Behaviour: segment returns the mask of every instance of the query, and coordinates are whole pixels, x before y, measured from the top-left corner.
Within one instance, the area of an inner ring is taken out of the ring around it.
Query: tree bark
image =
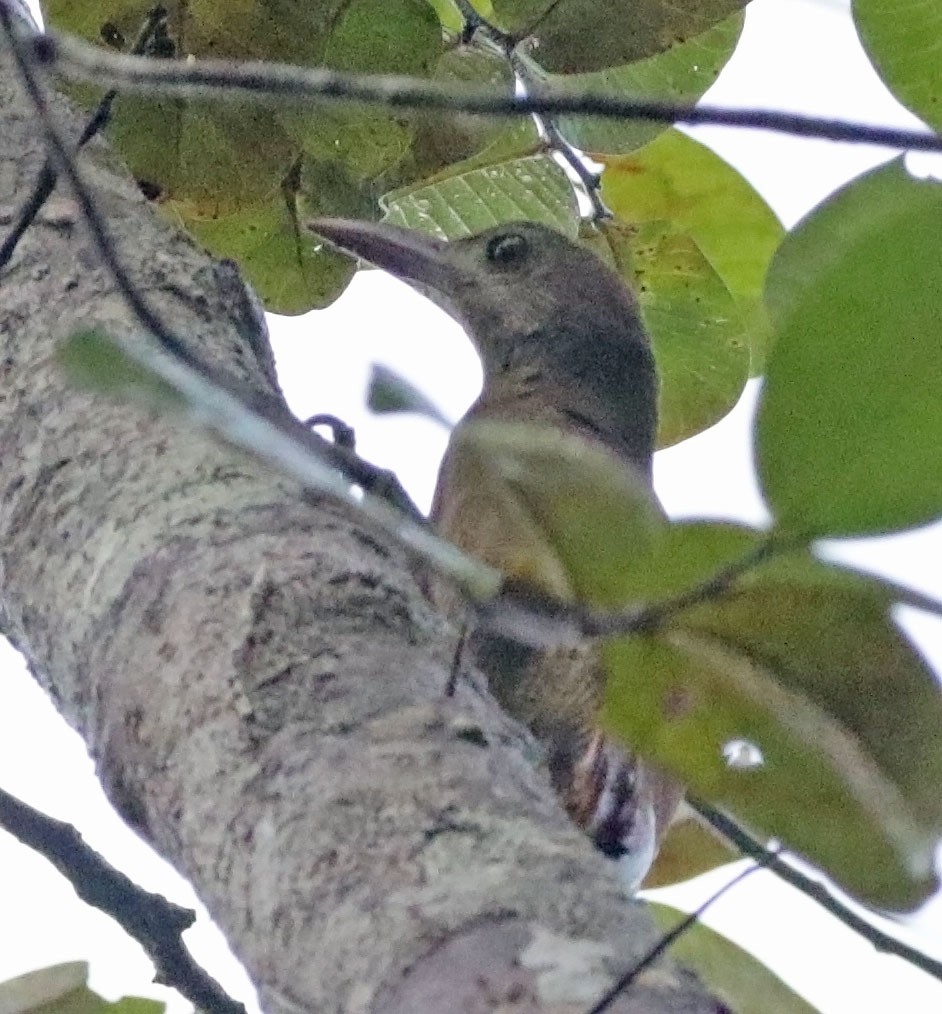
[[[0,277],[0,626],[85,742],[118,812],[194,884],[257,985],[266,1012],[579,1011],[643,954],[657,938],[642,906],[623,897],[612,868],[568,822],[554,798],[530,737],[497,709],[480,680],[463,680],[454,699],[443,696],[457,635],[426,603],[402,554],[350,512],[303,495],[296,486],[192,428],[71,390],[54,360],[57,343],[83,327],[129,336],[140,330],[90,240],[69,193],[60,186]],[[233,264],[215,262],[150,207],[103,142],[94,141],[80,161],[136,284],[197,353],[252,386],[278,393],[263,318]],[[0,44],[0,225],[7,224],[25,199],[45,158],[35,119]],[[644,975],[613,1011],[706,1012],[720,1009],[692,976],[666,962]],[[51,100],[74,137],[82,120],[63,100]]]

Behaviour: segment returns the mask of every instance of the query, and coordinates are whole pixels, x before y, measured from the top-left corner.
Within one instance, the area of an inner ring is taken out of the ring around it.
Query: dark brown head
[[[652,350],[633,295],[620,278],[586,247],[545,226],[525,221],[496,226],[477,235],[450,242],[389,225],[322,218],[311,223],[311,228],[339,247],[382,268],[409,283],[446,310],[464,327],[482,359],[486,386],[537,376],[540,381],[571,393],[573,405],[605,439],[646,469],[653,450],[656,426],[657,383]]]

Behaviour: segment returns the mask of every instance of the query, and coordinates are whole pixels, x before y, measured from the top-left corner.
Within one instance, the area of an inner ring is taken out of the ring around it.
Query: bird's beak
[[[450,304],[449,296],[455,291],[459,278],[452,258],[448,256],[449,245],[445,241],[414,231],[384,224],[333,218],[319,218],[308,223],[311,229],[345,252],[367,261],[416,287],[439,304]]]

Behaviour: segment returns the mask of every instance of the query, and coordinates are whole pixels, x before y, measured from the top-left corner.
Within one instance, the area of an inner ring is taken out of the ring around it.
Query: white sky
[[[446,435],[428,421],[407,417],[377,419],[364,413],[362,401],[370,361],[386,362],[430,394],[450,417],[457,419],[476,394],[481,372],[461,331],[439,311],[390,278],[373,272],[359,275],[346,295],[330,309],[308,317],[272,321],[274,344],[287,396],[300,415],[331,411],[356,426],[361,454],[395,469],[421,505],[428,505]],[[881,955],[769,874],[755,874],[712,908],[707,921],[749,948],[825,1013],[904,1011],[914,1014],[942,1010],[942,985],[896,959]],[[873,73],[857,43],[844,0],[755,0],[749,11],[743,45],[708,96],[709,102],[731,106],[766,106],[903,126],[917,126],[919,122],[896,103]],[[149,890],[161,891],[183,905],[195,905],[191,889],[115,818],[95,780],[83,745],[56,715],[12,651],[0,645],[0,785],[33,805],[76,825],[89,843]],[[65,881],[43,861],[0,831],[0,980],[60,961],[88,958],[92,963],[91,985],[112,999],[125,993],[168,997],[168,991],[148,984],[152,972],[140,949],[106,918],[79,902]],[[721,128],[700,128],[692,132],[741,169],[788,227],[840,183],[893,155],[886,150]],[[753,383],[739,407],[713,430],[657,456],[654,475],[658,492],[672,516],[708,516],[760,521],[764,516],[750,461],[749,425],[757,387]],[[942,524],[913,535],[858,543],[841,557],[942,597]],[[219,934],[205,920],[186,937],[197,956],[238,997],[251,996],[248,981],[225,951]],[[908,941],[942,959],[942,907],[936,901],[900,930]],[[938,672],[942,672],[942,622],[908,613],[904,622]],[[729,874],[678,891],[683,903],[694,907]]]

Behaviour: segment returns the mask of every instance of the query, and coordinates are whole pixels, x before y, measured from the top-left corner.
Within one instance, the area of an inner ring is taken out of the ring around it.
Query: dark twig
[[[387,500],[415,521],[425,521],[421,513],[393,474],[364,461],[345,448],[333,445],[308,429],[291,415],[282,402],[236,383],[232,378],[222,376],[201,361],[176,335],[140,292],[118,256],[105,221],[91,192],[78,169],[69,146],[51,115],[31,64],[29,42],[15,31],[4,0],[0,0],[0,24],[9,40],[18,69],[44,134],[51,158],[68,181],[98,252],[137,319],[167,353],[187,367],[246,403],[252,409],[357,485]],[[148,60],[142,62],[157,63],[166,61]]]
[[[548,146],[564,160],[577,176],[592,207],[592,221],[597,223],[612,218],[613,214],[603,201],[600,192],[601,175],[588,167],[582,154],[564,138],[555,122],[548,118],[539,118],[539,123]]]
[[[592,207],[592,220],[598,222],[613,216],[602,200],[599,191],[601,176],[589,168],[582,154],[562,136],[554,118],[534,113],[534,119],[547,148],[559,156],[578,178],[584,192]],[[515,49],[507,53],[514,76],[528,96],[539,96],[545,86],[528,64]]]
[[[789,541],[769,538],[738,560],[722,568],[702,582],[673,596],[632,611],[597,616],[597,626],[593,629],[593,617],[587,617],[584,627],[586,633],[604,637],[616,634],[643,634],[652,632],[680,613],[717,598],[728,592],[740,579],[776,554],[805,546],[806,540]]]
[[[57,173],[52,162],[47,158],[41,169],[33,190],[18,214],[9,232],[0,247],[0,271],[9,262],[22,236],[34,221],[55,188]],[[83,148],[109,121],[113,104],[118,94],[117,89],[110,89],[102,98],[83,130],[76,145],[77,150]],[[131,50],[131,54],[140,55],[146,50],[158,27],[167,18],[167,10],[157,5],[149,12]]]
[[[77,203],[103,261],[114,277],[131,310],[141,323],[169,353],[190,365],[194,365],[195,358],[140,293],[118,257],[105,222],[89,189],[82,178],[65,138],[51,116],[45,97],[33,69],[28,39],[19,37],[13,26],[4,0],[0,0],[0,22],[10,43],[15,62],[44,134],[50,158],[69,182]]]
[[[355,451],[355,432],[353,428],[335,415],[327,413],[319,413],[305,420],[305,426],[311,428],[319,426],[330,428],[334,445],[351,451]]]
[[[602,1014],[610,1008],[613,1002],[633,984],[639,976],[670,948],[678,938],[699,922],[705,912],[727,892],[751,874],[762,868],[765,862],[758,862],[743,870],[709,897],[692,913],[683,919],[671,930],[662,937],[657,944],[614,984],[585,1014]]]
[[[774,555],[805,546],[805,541],[769,538],[737,561],[722,568],[699,584],[677,594],[645,606],[617,611],[601,611],[561,601],[505,580],[501,597],[477,604],[477,619],[480,627],[540,649],[573,645],[586,637],[610,637],[651,633],[684,611],[720,597],[730,591],[739,580]]]
[[[942,151],[942,135],[929,132],[876,126],[855,122],[761,109],[735,109],[625,98],[599,93],[576,94],[494,95],[492,89],[471,89],[400,76],[362,75],[264,62],[196,61],[157,61],[111,53],[68,36],[42,35],[29,40],[38,61],[58,68],[67,78],[104,82],[119,89],[182,97],[224,95],[236,102],[250,97],[266,101],[354,101],[396,108],[449,110],[506,117],[539,114],[551,116],[574,114],[665,123],[707,124],[766,130],[806,137],[911,150]]]
[[[470,42],[475,32],[482,29],[492,38],[501,35],[498,29],[483,17],[473,6],[469,0],[453,0],[464,20],[465,24],[460,36],[461,43],[466,44]]]
[[[722,836],[730,841],[743,854],[761,863],[780,878],[819,905],[850,929],[871,943],[877,951],[896,955],[942,982],[942,963],[882,931],[867,920],[857,914],[830,892],[822,882],[804,874],[762,843],[729,816],[701,800],[688,796],[687,803]]]
[[[19,841],[42,855],[67,878],[82,900],[109,915],[144,948],[156,968],[158,981],[175,988],[199,1010],[216,1014],[246,1014],[244,1006],[230,997],[193,959],[182,940],[182,933],[195,922],[196,914],[136,885],[86,844],[73,826],[45,815],[0,789],[0,825]]]

